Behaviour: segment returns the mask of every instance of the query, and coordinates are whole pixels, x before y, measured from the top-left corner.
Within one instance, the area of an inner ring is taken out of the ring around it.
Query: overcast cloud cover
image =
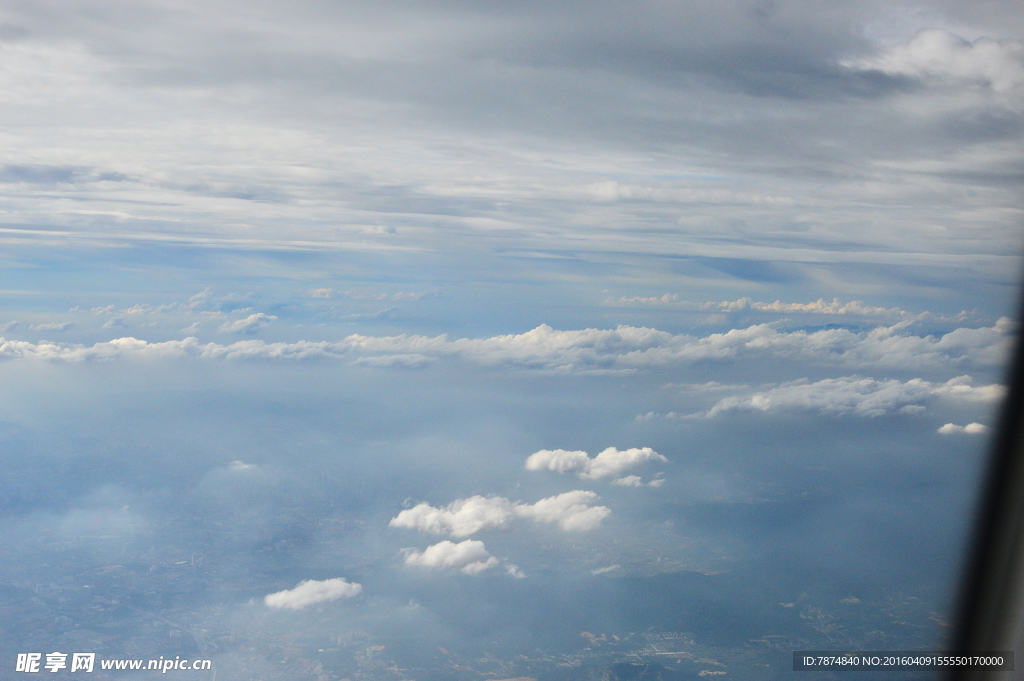
[[[210,657],[220,679],[631,679],[630,663],[656,663],[663,679],[722,672],[745,678],[786,678],[790,651],[800,648],[928,649],[941,645],[976,484],[1018,326],[1024,126],[1024,18],[1015,2],[923,3],[786,1],[583,3],[156,2],[0,0],[0,540],[10,553],[0,569],[0,664],[14,670],[17,652],[96,651],[100,658]],[[690,657],[654,657],[681,640]]]

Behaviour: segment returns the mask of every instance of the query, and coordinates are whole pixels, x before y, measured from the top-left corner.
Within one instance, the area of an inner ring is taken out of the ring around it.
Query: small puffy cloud
[[[306,580],[299,583],[296,587],[267,595],[264,600],[266,605],[273,608],[300,609],[309,605],[341,599],[354,597],[362,591],[362,586],[357,583],[351,583],[343,578],[320,580]]]
[[[20,326],[20,322],[16,320],[13,320],[0,325],[0,332],[5,332],[10,331]]]
[[[103,324],[101,328],[113,328],[117,327],[124,328],[128,328],[128,325],[124,322],[123,318],[117,317],[113,317]]]
[[[609,508],[601,506],[588,505],[599,497],[592,491],[571,491],[541,500],[532,505],[517,505],[514,510],[518,516],[528,518],[538,522],[557,523],[560,528],[567,531],[588,531],[599,527],[602,520],[612,512]]]
[[[418,530],[434,534],[447,534],[454,537],[465,537],[480,531],[506,528],[516,518],[528,519],[541,523],[556,523],[565,531],[586,531],[598,527],[603,519],[612,512],[608,507],[589,505],[599,497],[592,491],[572,491],[543,499],[533,504],[523,504],[500,497],[484,497],[479,495],[455,501],[445,507],[435,508],[424,502],[403,511],[390,521],[390,526]]]
[[[514,578],[518,579],[522,579],[528,576],[514,564],[507,564],[506,567],[506,573]]]
[[[476,495],[470,498],[457,500],[442,508],[435,508],[424,502],[403,511],[390,521],[390,526],[419,530],[435,534],[448,534],[456,537],[467,536],[480,531],[506,527],[509,521],[515,516],[514,504],[507,499],[499,497],[485,497]]]
[[[333,289],[327,288],[318,288],[316,289],[312,289],[308,292],[310,296],[316,298],[332,298],[334,293]]]
[[[219,331],[223,332],[234,333],[249,334],[254,333],[278,318],[276,316],[268,315],[261,313],[255,313],[243,319],[227,322],[219,327]]]
[[[667,459],[649,447],[620,450],[610,446],[591,459],[585,451],[541,450],[529,456],[525,463],[525,468],[532,471],[547,470],[563,473],[575,471],[580,478],[594,480],[618,476],[625,471],[653,460],[665,463]]]
[[[457,569],[466,575],[475,575],[497,565],[499,561],[487,551],[484,542],[477,540],[465,540],[457,544],[450,541],[445,540],[426,548],[423,552],[411,551],[406,554],[404,561],[406,565],[424,567],[434,569]]]
[[[690,416],[712,418],[724,413],[740,411],[766,411],[784,409],[804,410],[837,415],[851,413],[862,416],[875,417],[896,412],[910,414],[923,412],[926,408],[920,403],[938,399],[984,403],[996,402],[1005,394],[1005,387],[997,384],[974,387],[969,376],[961,376],[942,383],[934,383],[920,379],[879,381],[875,379],[851,376],[833,379],[826,379],[812,383],[804,380],[784,384],[766,391],[744,396],[732,396],[719,400],[711,409]]]
[[[921,31],[908,42],[892,47],[873,59],[845,64],[858,69],[881,71],[886,74],[935,81],[966,81],[985,85],[997,92],[1006,92],[1024,85],[1024,44],[1016,41],[983,38],[970,42],[944,29],[933,28]]]
[[[936,432],[943,435],[954,434],[983,434],[988,432],[988,427],[980,423],[975,422],[962,426],[951,423],[948,423],[938,428]]]

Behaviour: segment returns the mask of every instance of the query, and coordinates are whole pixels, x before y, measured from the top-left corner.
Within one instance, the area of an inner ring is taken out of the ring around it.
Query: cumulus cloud
[[[944,29],[934,28],[920,31],[911,41],[890,48],[874,59],[845,64],[860,69],[876,70],[887,74],[932,80],[977,82],[986,85],[998,92],[1004,92],[1024,86],[1024,44],[1016,41],[983,38],[970,42]]]
[[[268,343],[258,340],[239,341],[231,344],[201,343],[195,338],[154,343],[128,337],[89,346],[53,343],[38,344],[0,339],[0,358],[29,358],[72,361],[103,360],[126,355],[226,358],[299,359],[314,357],[334,357],[372,366],[418,366],[449,356],[479,365],[554,372],[628,373],[717,360],[794,358],[833,366],[911,369],[945,369],[972,364],[990,366],[1003,364],[1012,343],[1015,324],[1003,317],[991,327],[959,328],[940,336],[918,336],[908,333],[909,320],[864,331],[837,329],[784,332],[767,323],[701,337],[670,333],[651,328],[623,326],[608,330],[594,329],[558,331],[545,324],[523,334],[449,340],[446,335],[431,337],[412,335],[381,337],[353,334],[338,342],[302,341],[291,343]],[[275,318],[258,313],[244,320],[226,323],[221,329],[237,331],[257,317],[257,325]]]
[[[219,331],[223,332],[249,334],[254,333],[278,318],[276,316],[268,315],[261,313],[255,313],[243,319],[227,322],[219,327]]]
[[[434,534],[448,534],[456,537],[467,536],[480,531],[506,527],[510,520],[515,517],[514,504],[507,499],[499,497],[485,497],[477,495],[466,499],[459,499],[442,508],[435,508],[424,502],[403,511],[390,521],[389,526],[416,529]]]
[[[542,499],[532,505],[517,505],[515,511],[518,516],[545,523],[557,523],[560,528],[567,531],[588,531],[599,527],[602,520],[612,512],[609,508],[602,506],[589,506],[591,502],[597,499],[597,495],[590,491],[573,491]]]
[[[263,599],[266,605],[273,608],[300,609],[309,605],[341,599],[354,597],[362,591],[362,586],[357,583],[348,582],[344,577],[324,580],[304,580],[292,589],[269,594]]]
[[[712,418],[727,412],[744,411],[766,411],[778,409],[797,409],[837,415],[851,413],[862,416],[874,417],[897,412],[916,413],[926,409],[923,404],[938,398],[977,403],[992,403],[999,400],[1005,393],[1005,387],[997,384],[973,387],[969,376],[961,376],[942,383],[934,383],[920,379],[879,381],[875,379],[849,376],[835,379],[826,379],[812,383],[805,380],[786,383],[766,391],[744,396],[732,396],[721,399],[711,409],[691,416]]]
[[[484,542],[477,540],[465,540],[457,544],[450,541],[445,540],[426,548],[423,552],[409,551],[406,555],[404,561],[406,565],[423,567],[435,569],[457,569],[466,575],[476,575],[496,565],[500,562],[487,551]]]
[[[962,426],[951,423],[948,423],[938,428],[936,432],[943,435],[954,434],[983,434],[988,432],[988,427],[980,423],[975,422]]]
[[[525,468],[532,471],[547,470],[562,473],[575,471],[580,478],[594,480],[615,477],[625,471],[653,460],[666,463],[667,459],[649,447],[620,450],[610,446],[591,459],[585,451],[541,450],[529,456],[525,463]]]
[[[466,499],[459,499],[444,507],[436,508],[425,502],[403,511],[390,521],[390,526],[419,530],[434,534],[446,534],[456,537],[464,537],[481,531],[506,528],[516,518],[530,519],[536,522],[555,523],[565,531],[586,531],[598,527],[603,519],[611,513],[608,507],[589,505],[599,497],[592,491],[572,491],[543,499],[533,504],[523,504],[500,497],[485,497],[477,495]]]

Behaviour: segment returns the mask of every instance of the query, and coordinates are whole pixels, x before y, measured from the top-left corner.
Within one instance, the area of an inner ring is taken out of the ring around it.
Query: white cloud
[[[446,540],[430,546],[422,552],[412,551],[406,554],[404,561],[406,565],[440,569],[446,568],[457,569],[468,575],[475,575],[497,565],[499,561],[487,551],[484,542],[476,540],[465,540],[457,544],[450,541]]]
[[[442,508],[435,508],[424,502],[403,511],[390,521],[389,526],[416,529],[435,534],[447,534],[457,537],[467,536],[480,531],[506,527],[509,521],[515,517],[514,504],[507,499],[499,497],[485,497],[477,495],[469,498],[457,500]]]
[[[612,512],[609,508],[602,506],[588,506],[591,502],[597,499],[597,495],[590,491],[573,491],[542,499],[532,505],[517,505],[515,511],[518,516],[532,519],[537,522],[557,523],[560,528],[567,531],[588,531],[599,527],[602,520]]]
[[[933,383],[921,379],[880,381],[875,379],[850,376],[809,383],[805,380],[786,383],[766,391],[744,396],[732,396],[721,399],[711,409],[691,416],[711,418],[727,412],[742,411],[767,411],[777,409],[797,409],[832,414],[852,413],[862,416],[874,417],[896,412],[917,413],[926,409],[920,402],[928,402],[937,398],[980,403],[993,403],[1005,395],[1005,387],[997,384],[973,387],[969,376],[961,376],[942,383]]]
[[[623,570],[619,564],[617,564],[607,566],[598,568],[591,570],[591,574],[597,576],[611,573]]]
[[[267,595],[264,600],[267,606],[275,608],[298,609],[317,603],[333,601],[338,599],[354,597],[362,591],[362,586],[357,583],[351,583],[343,578],[335,578],[320,581],[314,580],[306,580],[299,583],[296,587]]]
[[[194,308],[203,304],[211,295],[211,290],[208,286],[206,289],[190,297],[187,302],[189,308]]]
[[[20,322],[16,320],[13,320],[1,325],[0,326],[0,332],[6,332],[14,329],[20,326]]]
[[[959,434],[963,433],[970,434],[983,434],[988,432],[988,427],[980,423],[974,422],[964,426],[960,426],[952,423],[948,423],[940,427],[936,432],[943,435],[952,434]]]
[[[610,446],[591,459],[585,451],[541,450],[529,456],[525,463],[526,470],[548,470],[560,473],[576,471],[580,478],[595,480],[617,476],[624,471],[651,461],[667,462],[666,458],[649,447],[620,450]]]
[[[66,331],[71,325],[71,323],[65,322],[52,322],[50,323],[45,323],[30,325],[30,329],[34,331]]]
[[[434,534],[447,534],[454,537],[464,537],[481,531],[505,528],[516,518],[530,519],[536,522],[556,523],[565,531],[586,531],[598,527],[603,519],[612,512],[606,507],[589,505],[598,498],[593,491],[572,491],[543,499],[533,504],[512,502],[505,498],[476,496],[457,500],[445,507],[435,508],[424,502],[403,511],[390,521],[389,526],[420,530]]]
[[[243,319],[227,322],[219,327],[219,331],[233,333],[242,333],[249,334],[254,333],[278,318],[276,316],[268,315],[261,313],[255,313]]]
[[[528,576],[514,564],[507,564],[506,567],[506,573],[511,576],[517,579],[522,579]]]
[[[603,304],[618,306],[631,306],[640,305],[653,306],[668,305],[694,311],[736,312],[748,310],[783,313],[806,313],[828,315],[880,316],[902,318],[907,317],[910,313],[897,307],[889,308],[865,305],[862,301],[851,301],[844,303],[835,297],[830,303],[822,299],[808,303],[787,303],[777,300],[771,303],[761,302],[745,297],[732,301],[708,301],[700,303],[679,300],[678,295],[666,293],[661,296],[647,297],[623,297],[605,300]],[[918,316],[931,317],[928,312]]]
[[[664,478],[655,478],[646,483],[643,482],[641,477],[636,475],[631,475],[613,480],[611,484],[620,486],[633,487],[651,487],[655,488],[660,487],[664,484],[665,480]]]
[[[984,84],[999,92],[1006,92],[1024,85],[1024,44],[1016,41],[983,38],[970,42],[944,29],[933,28],[920,31],[911,41],[890,48],[874,59],[845,64],[860,69],[878,70],[888,74],[941,81],[966,81]]]
[[[405,335],[385,337],[351,335],[340,341],[299,341],[292,343],[267,343],[256,339],[224,345],[214,343],[200,344],[196,338],[153,343],[127,337],[90,346],[50,343],[37,344],[0,340],[0,356],[72,361],[109,360],[122,355],[221,358],[303,359],[316,356],[342,358],[372,366],[419,366],[443,357],[456,357],[478,365],[558,372],[632,372],[688,365],[700,361],[747,358],[759,361],[788,358],[834,366],[911,369],[947,369],[973,364],[990,366],[1003,364],[1013,338],[1015,324],[1005,317],[991,327],[959,328],[939,337],[908,334],[909,320],[860,332],[843,329],[783,332],[768,323],[701,337],[673,334],[649,328],[624,326],[609,330],[591,329],[559,331],[544,324],[526,333],[478,339]],[[226,323],[222,330],[237,330],[275,318],[257,313],[246,319]]]

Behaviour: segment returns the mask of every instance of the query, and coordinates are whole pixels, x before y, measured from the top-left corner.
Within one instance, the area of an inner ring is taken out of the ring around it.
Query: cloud
[[[187,302],[189,308],[194,308],[202,305],[210,297],[212,293],[211,289],[208,286],[206,289],[190,297]]]
[[[733,301],[710,301],[699,303],[679,300],[678,295],[667,293],[659,297],[621,297],[617,299],[607,299],[603,304],[621,306],[644,305],[652,306],[667,305],[695,311],[711,311],[734,312],[748,310],[785,313],[808,313],[830,315],[864,315],[905,317],[911,314],[897,307],[891,308],[868,306],[860,301],[841,302],[839,298],[834,298],[830,303],[822,299],[808,303],[785,303],[779,300],[770,303],[755,301],[747,296]]]
[[[528,576],[514,564],[507,564],[506,567],[506,573],[511,576],[517,579],[522,579]]]
[[[961,376],[942,383],[934,383],[916,378],[903,382],[896,380],[880,381],[875,379],[849,376],[810,383],[805,380],[786,383],[766,391],[746,396],[732,396],[721,399],[711,409],[690,416],[710,418],[734,411],[804,410],[837,415],[851,413],[861,416],[874,417],[897,412],[916,413],[926,409],[921,403],[939,398],[957,401],[991,404],[1002,398],[1006,387],[996,384],[973,387],[969,376]]]
[[[560,372],[632,372],[672,366],[685,366],[700,361],[742,358],[793,358],[835,365],[909,368],[954,366],[973,363],[988,365],[1000,365],[1008,352],[1015,325],[1005,317],[992,327],[956,329],[940,337],[908,335],[908,321],[860,332],[847,329],[782,332],[767,323],[702,337],[672,334],[650,328],[623,326],[608,330],[592,329],[558,331],[545,324],[522,334],[476,339],[448,340],[446,336],[430,337],[405,335],[389,337],[349,336],[339,345],[363,356],[381,356],[414,353],[425,356],[456,356],[476,364]]]
[[[7,332],[12,330],[20,326],[20,322],[16,320],[13,320],[6,323],[0,325],[0,332]]]
[[[943,435],[954,434],[983,434],[988,432],[988,427],[980,423],[974,422],[964,426],[960,426],[952,423],[948,423],[938,428],[936,432]]]
[[[972,43],[942,28],[929,28],[921,31],[908,42],[891,47],[873,59],[845,63],[854,68],[881,71],[885,74],[937,81],[967,81],[985,85],[997,92],[1005,92],[1024,86],[1024,44],[1011,40],[998,40],[982,37]]]
[[[463,573],[469,575],[478,574],[497,565],[500,562],[487,551],[484,542],[477,540],[465,540],[457,544],[450,541],[445,540],[426,548],[423,552],[411,551],[406,554],[404,561],[406,565],[424,567],[434,569],[458,569]]]
[[[30,325],[30,329],[34,331],[65,331],[73,325],[67,322],[52,322],[50,323],[45,323]]]
[[[225,323],[219,327],[219,331],[224,332],[233,333],[252,334],[266,326],[271,322],[276,320],[277,316],[268,315],[261,313],[255,313],[243,319]]]
[[[591,570],[591,574],[597,576],[621,571],[622,569],[619,564],[616,564],[598,568]]]
[[[602,506],[588,506],[591,502],[597,499],[597,494],[589,491],[572,491],[543,499],[532,505],[517,505],[515,510],[517,515],[539,522],[550,523],[557,523],[560,528],[567,531],[588,531],[599,527],[602,520],[612,512],[609,508]]]
[[[1003,317],[991,327],[959,328],[938,337],[907,334],[908,321],[864,331],[842,329],[779,331],[771,324],[762,324],[701,337],[669,333],[652,328],[621,326],[616,328],[561,331],[542,325],[522,334],[450,340],[445,336],[398,335],[382,337],[353,334],[340,341],[299,341],[292,343],[268,343],[254,339],[225,345],[214,343],[201,344],[194,338],[153,343],[129,337],[88,346],[51,343],[37,344],[0,340],[0,357],[75,361],[108,360],[120,356],[291,359],[318,357],[346,358],[368,366],[418,366],[449,356],[482,366],[565,373],[629,373],[697,363],[745,358],[761,360],[790,358],[832,366],[910,369],[947,369],[967,365],[996,366],[1003,364],[1013,339],[1016,324]],[[220,330],[239,332],[263,325],[276,318],[258,313],[245,319],[226,323]]]
[[[642,482],[642,477],[635,475],[631,475],[613,480],[611,484],[620,486],[633,487],[649,487],[656,488],[660,487],[664,484],[665,480],[664,478],[655,478],[646,483]]]
[[[403,511],[390,521],[389,526],[416,529],[434,534],[448,534],[456,537],[467,536],[480,531],[506,527],[509,521],[515,517],[515,505],[507,499],[499,497],[485,497],[477,495],[469,498],[457,500],[442,508],[435,508],[424,502]]]
[[[389,526],[420,530],[434,534],[447,534],[454,537],[463,537],[482,531],[507,528],[512,521],[518,518],[529,519],[539,523],[557,523],[560,528],[567,531],[587,531],[598,527],[603,519],[612,512],[608,507],[589,505],[599,497],[592,491],[572,491],[543,499],[533,504],[512,502],[505,498],[476,496],[457,500],[445,507],[435,508],[424,502],[403,511],[390,521]]]
[[[541,450],[529,456],[525,463],[525,468],[532,471],[547,470],[562,473],[575,471],[580,478],[594,480],[617,476],[624,471],[651,461],[667,462],[666,458],[649,447],[620,450],[610,446],[591,459],[585,451]]]
[[[300,609],[313,604],[332,601],[343,598],[351,598],[359,594],[362,590],[362,586],[357,583],[351,583],[343,578],[320,580],[304,580],[292,589],[269,594],[264,599],[265,605],[275,608]]]

